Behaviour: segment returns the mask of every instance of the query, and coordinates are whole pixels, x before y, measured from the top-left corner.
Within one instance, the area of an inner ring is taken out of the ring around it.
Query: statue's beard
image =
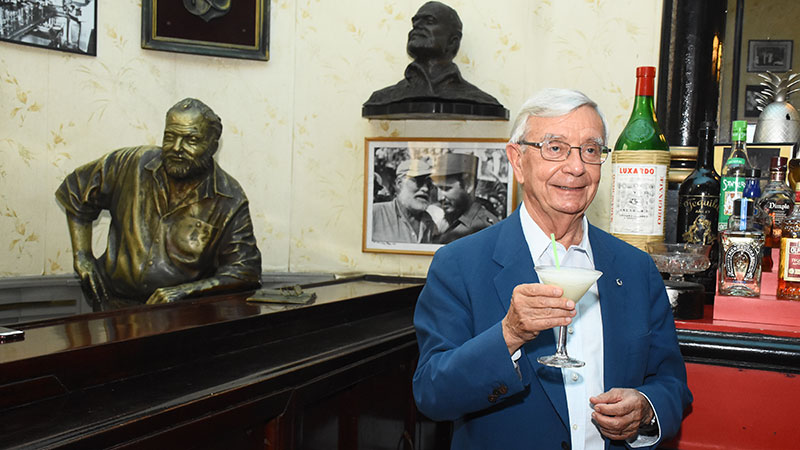
[[[168,175],[173,178],[181,180],[196,178],[209,172],[213,164],[213,158],[210,156],[204,156],[199,159],[191,158],[183,158],[179,161],[169,158],[164,158],[164,167]]]

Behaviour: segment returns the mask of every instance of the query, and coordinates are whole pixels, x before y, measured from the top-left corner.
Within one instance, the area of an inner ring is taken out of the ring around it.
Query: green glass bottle
[[[670,161],[669,146],[658,124],[654,109],[654,88],[655,66],[637,67],[636,76],[636,88],[634,106],[629,121],[616,142],[612,156],[611,233],[644,251],[649,242],[662,242],[664,238],[665,213],[668,172]]]
[[[746,145],[746,135],[747,121],[734,121],[732,124],[732,150],[722,169],[722,175],[720,191],[720,198],[718,228],[720,232],[727,229],[729,219],[733,212],[733,204],[735,200],[742,197],[746,179],[746,171],[753,168],[749,160]]]

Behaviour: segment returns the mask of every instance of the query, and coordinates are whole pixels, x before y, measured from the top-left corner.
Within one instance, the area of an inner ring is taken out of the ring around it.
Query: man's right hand
[[[515,287],[513,291],[509,309],[501,324],[504,338],[511,355],[527,342],[536,338],[541,331],[569,324],[576,313],[574,301],[562,297],[563,290],[555,286],[536,283],[531,284],[522,284]]]
[[[107,306],[109,301],[109,294],[99,270],[95,257],[79,251],[74,257],[74,268],[80,280],[83,292],[87,295],[95,308],[100,307]]]

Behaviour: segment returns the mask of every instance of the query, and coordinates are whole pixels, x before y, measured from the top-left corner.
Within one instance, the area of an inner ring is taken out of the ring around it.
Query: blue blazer
[[[511,216],[495,225],[442,247],[434,257],[416,307],[414,319],[420,352],[419,362],[413,380],[414,397],[420,411],[433,420],[454,420],[453,449],[561,449],[570,443],[569,420],[561,370],[538,364],[537,357],[555,353],[554,333],[543,333],[523,346],[517,373],[502,335],[501,321],[507,312],[514,287],[520,284],[538,282],[531,256],[523,234],[518,209]],[[595,267],[604,273],[597,282],[603,323],[604,367],[605,391],[615,387],[635,388],[645,394],[654,406],[662,432],[662,439],[673,436],[679,429],[684,410],[693,400],[687,385],[684,362],[679,349],[671,310],[662,279],[649,255],[591,225],[589,231]],[[606,448],[624,448],[624,442],[606,440]]]

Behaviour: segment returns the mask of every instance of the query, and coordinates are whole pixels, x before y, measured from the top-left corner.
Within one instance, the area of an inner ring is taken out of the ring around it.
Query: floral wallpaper
[[[223,118],[224,130],[217,162],[240,182],[248,194],[264,271],[425,275],[431,257],[361,252],[363,208],[365,137],[508,137],[511,123],[502,121],[390,121],[362,119],[361,106],[373,91],[398,82],[410,60],[404,51],[411,18],[424,1],[354,0],[345,3],[317,0],[275,0],[271,1],[270,60],[266,62],[152,51],[140,48],[141,0],[116,0],[98,5],[97,58],[0,42],[0,250],[0,277],[71,273],[71,247],[64,214],[52,195],[67,172],[118,147],[160,143],[166,109],[183,97],[197,97],[211,106]],[[466,79],[497,98],[514,115],[527,96],[545,86],[580,88],[599,103],[609,122],[609,140],[613,143],[628,117],[633,99],[635,66],[657,64],[662,1],[650,0],[502,0],[494,3],[477,0],[447,0],[462,18],[464,36],[456,61]],[[610,164],[589,216],[592,222],[607,229],[610,197]],[[109,219],[105,214],[95,225],[95,253],[103,252]]]

